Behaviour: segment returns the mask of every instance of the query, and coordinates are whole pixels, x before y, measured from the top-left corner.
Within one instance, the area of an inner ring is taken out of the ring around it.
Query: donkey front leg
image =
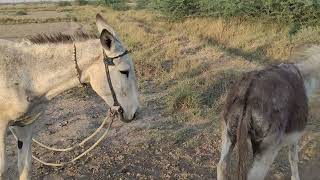
[[[0,120],[0,180],[2,180],[6,179],[5,173],[6,173],[7,168],[6,159],[7,161],[6,152],[6,136],[7,132],[8,122],[1,122]]]
[[[298,155],[298,145],[296,144],[294,144],[289,146],[289,160],[291,167],[292,177],[291,175],[291,180],[300,180],[299,176],[298,165],[299,160]]]
[[[224,124],[222,135],[222,144],[221,155],[220,160],[217,166],[217,179],[220,180],[227,180],[228,178],[228,173],[227,171],[230,167],[232,151],[233,151],[234,145],[231,141],[231,140],[227,132],[227,129],[225,125]]]
[[[26,180],[31,178],[29,174],[31,169],[32,152],[31,147],[32,137],[32,133],[33,125],[27,125],[29,126],[19,127],[15,127],[15,131],[18,139],[17,145],[18,149],[18,161],[19,179],[22,180]]]

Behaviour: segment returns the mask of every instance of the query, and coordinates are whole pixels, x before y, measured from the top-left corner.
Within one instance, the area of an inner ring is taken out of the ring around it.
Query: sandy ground
[[[189,138],[193,138],[197,146],[191,146],[187,143],[178,141],[174,137],[162,138],[157,139],[157,134],[177,131],[176,126],[169,124],[173,116],[164,112],[164,105],[160,101],[166,94],[158,85],[151,82],[144,82],[144,86],[139,89],[142,108],[136,121],[129,124],[116,121],[109,136],[95,149],[75,164],[61,168],[53,168],[41,165],[33,160],[32,179],[51,179],[55,180],[66,179],[191,179],[216,179],[216,164],[219,158],[220,135],[213,130],[218,125],[213,125],[209,122],[199,120],[196,124],[183,125],[191,131]],[[79,88],[74,88],[53,99],[44,113],[36,124],[34,129],[35,137],[45,143],[58,147],[67,147],[80,141],[91,133],[99,126],[106,114],[107,107],[104,103],[91,89]],[[302,180],[315,180],[320,178],[320,149],[319,136],[320,123],[315,119],[310,119],[306,134],[301,142],[300,161],[299,165]],[[44,24],[0,25],[0,38],[16,40],[27,35],[43,32],[66,32],[75,30],[82,27],[75,23],[48,23]],[[290,168],[286,154],[287,150],[285,149],[280,152],[267,180],[280,179],[286,180],[290,179]],[[33,153],[50,162],[69,159],[82,151],[79,149],[72,153],[53,153],[36,146],[33,146]],[[8,141],[7,152],[9,156],[9,179],[17,179],[16,160],[16,143],[12,135],[8,132]],[[318,110],[312,109],[312,113],[320,117]],[[320,101],[313,101],[316,107],[320,107]]]
[[[30,35],[33,35],[41,33],[50,33],[59,32],[70,33],[83,28],[82,27],[82,26],[76,23],[72,22],[59,22],[55,23],[48,23],[40,24],[36,23],[28,24],[6,25],[0,25],[0,31],[1,37],[2,39],[15,40],[21,40],[21,39]]]
[[[40,11],[30,12],[26,11],[27,13],[27,15],[21,15],[19,16],[14,12],[0,13],[0,18],[10,18],[14,17],[16,19],[45,19],[55,17],[65,17],[67,13],[62,12],[50,11]]]

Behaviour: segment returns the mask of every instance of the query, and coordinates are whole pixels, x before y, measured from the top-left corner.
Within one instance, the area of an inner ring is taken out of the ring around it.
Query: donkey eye
[[[127,79],[129,75],[129,71],[127,70],[125,71],[120,71],[120,73],[126,75]]]

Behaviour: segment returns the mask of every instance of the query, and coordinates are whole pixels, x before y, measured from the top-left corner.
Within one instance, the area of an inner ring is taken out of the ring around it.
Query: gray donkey
[[[125,122],[129,122],[134,118],[139,105],[137,87],[133,63],[115,31],[110,27],[102,17],[98,14],[96,17],[96,22],[100,35],[100,39],[82,38],[82,41],[76,41],[75,37],[58,35],[44,35],[36,37],[30,39],[29,43],[17,43],[0,39],[0,179],[5,179],[6,169],[6,148],[5,144],[6,134],[8,126],[13,126],[18,138],[18,166],[20,179],[30,179],[31,157],[32,123],[39,115],[49,100],[61,93],[82,83],[89,83],[95,92],[109,105],[115,104],[115,101],[122,106],[122,111],[120,119]],[[108,57],[109,63],[108,67],[104,63],[104,57]],[[110,85],[112,85],[114,90],[112,91]],[[116,95],[116,101],[112,96]],[[105,76],[108,71],[109,77]]]
[[[300,58],[307,59],[297,64],[282,64],[264,69],[247,73],[234,85],[228,93],[222,119],[223,119],[222,146],[221,157],[217,169],[218,180],[223,180],[228,179],[231,155],[236,143],[238,147],[237,157],[238,169],[238,179],[245,180],[263,180],[267,173],[269,168],[281,147],[289,145],[289,159],[292,173],[291,180],[299,180],[298,163],[298,142],[306,126],[308,114],[308,96],[312,94],[315,89],[317,89],[320,83],[320,47],[315,46],[308,49]],[[249,148],[252,148],[253,156],[253,162],[252,169],[248,170],[248,160]]]

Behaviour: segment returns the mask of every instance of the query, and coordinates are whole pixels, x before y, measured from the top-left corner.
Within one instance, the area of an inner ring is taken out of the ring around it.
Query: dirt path
[[[55,23],[46,23],[40,24],[36,23],[28,24],[6,25],[0,25],[0,38],[2,39],[15,40],[23,38],[27,36],[32,35],[43,33],[51,33],[60,32],[69,33],[82,29],[83,27],[77,23],[71,22],[57,22]]]

